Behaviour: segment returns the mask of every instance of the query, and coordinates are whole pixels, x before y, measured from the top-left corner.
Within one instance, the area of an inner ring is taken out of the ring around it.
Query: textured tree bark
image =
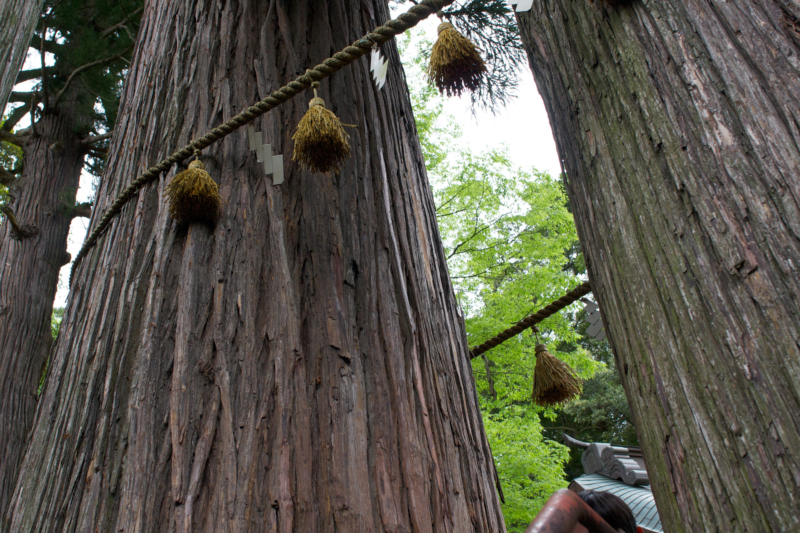
[[[799,529],[800,463],[800,275],[800,132],[800,88],[797,23],[800,6],[795,0],[658,0],[607,3],[587,0],[543,0],[518,18],[531,66],[550,117],[591,278],[634,415],[665,531],[794,531]]]
[[[47,384],[6,527],[16,531],[503,531],[492,459],[482,426],[464,332],[449,279],[407,93],[393,42],[383,47],[394,67],[382,92],[375,90],[366,58],[323,82],[320,94],[350,129],[353,156],[338,176],[323,176],[301,171],[290,161],[292,134],[312,95],[297,98],[256,121],[256,127],[286,160],[286,182],[274,188],[250,152],[244,128],[204,152],[203,161],[222,188],[222,218],[216,226],[179,227],[168,217],[162,189],[170,176],[141,192],[124,210],[83,263],[74,282]],[[340,49],[389,17],[383,0],[273,0],[269,2],[154,0],[148,2],[116,129],[107,172],[96,202],[100,213],[141,170]]]
[[[52,344],[51,321],[53,302],[57,289],[60,268],[71,261],[66,249],[71,217],[66,208],[74,205],[83,162],[84,152],[76,135],[76,116],[71,102],[66,102],[54,111],[43,113],[37,124],[38,136],[29,140],[23,148],[26,178],[15,187],[12,207],[19,223],[34,230],[32,236],[22,239],[15,235],[7,219],[0,228],[0,516],[4,515],[11,498],[29,434],[34,421],[39,381]]]
[[[0,64],[3,70],[0,74],[0,109],[4,109],[16,80],[18,73],[24,62],[30,40],[36,25],[44,0],[5,0],[0,7]]]

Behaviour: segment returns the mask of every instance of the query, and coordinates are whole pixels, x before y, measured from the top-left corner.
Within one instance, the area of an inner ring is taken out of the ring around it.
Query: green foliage
[[[51,324],[51,330],[53,341],[55,341],[58,335],[60,328],[61,323],[63,319],[65,309],[63,307],[59,308],[54,308],[52,313]]]
[[[568,453],[565,447],[553,441],[543,439],[540,421],[535,411],[524,405],[516,405],[500,400],[495,403],[484,398],[482,404],[484,424],[492,449],[505,499],[503,513],[509,532],[523,532],[553,492],[566,486],[562,465],[566,462]]]
[[[65,308],[54,308],[51,317],[51,331],[53,342],[57,339],[61,324],[64,314]],[[40,377],[37,392],[37,397],[41,396],[49,367],[50,359],[48,355],[48,358],[45,362],[40,372]]]
[[[101,134],[113,129],[117,116],[123,81],[131,58],[144,0],[46,0],[30,47],[37,52],[45,51],[44,64],[22,72],[18,79],[34,83],[33,91],[18,91],[12,101],[17,106],[9,111],[10,122],[3,127],[7,130],[14,127],[33,106],[35,115],[46,112],[67,101],[74,107],[75,135],[82,137]],[[95,144],[88,155],[87,169],[96,176],[102,175],[104,167],[104,155],[108,142]]]
[[[0,142],[0,167],[1,167],[10,171],[19,167],[22,161],[22,149],[17,146],[7,142]],[[3,117],[2,123],[0,127],[5,124],[7,117]]]
[[[573,266],[582,264],[575,227],[561,182],[543,172],[516,169],[502,148],[476,154],[459,146],[460,130],[452,117],[444,116],[440,97],[422,82],[423,53],[429,44],[407,36],[401,43],[407,71],[417,123],[417,128],[437,207],[437,217],[455,291],[464,312],[469,345],[478,344],[567,292],[583,281]],[[552,492],[567,485],[563,468],[570,456],[566,447],[543,436],[542,418],[551,422],[557,415],[553,409],[544,410],[532,404],[531,395],[535,362],[534,339],[528,332],[510,340],[472,362],[484,422],[506,499],[503,511],[510,531],[523,531]],[[541,337],[549,345],[551,353],[570,364],[585,379],[604,367],[581,343],[582,337],[574,328],[578,305],[540,324]]]
[[[142,7],[142,0],[59,0],[46,0],[36,33],[40,40],[43,36],[48,41],[45,48],[54,54],[54,76],[47,76],[45,87],[50,95],[64,87],[69,77],[77,68],[100,61],[104,61],[95,67],[84,70],[79,74],[80,98],[84,107],[83,114],[94,117],[98,124],[107,127],[115,122],[122,84],[134,43]],[[102,111],[95,111],[95,103],[101,103]]]
[[[586,382],[583,396],[579,399],[566,406],[562,413],[565,419],[574,421],[575,432],[583,436],[594,435],[593,441],[602,442],[609,442],[621,445],[634,446],[638,444],[633,426],[629,422],[631,418],[630,410],[622,389],[618,373],[613,370],[603,370]]]
[[[502,148],[474,153],[459,147],[461,133],[457,122],[443,113],[442,98],[422,80],[429,44],[417,36],[400,40],[418,132],[437,207],[437,217],[455,290],[465,316],[469,345],[477,345],[585,281],[585,265],[562,183],[543,172],[516,169]],[[552,492],[567,485],[567,481],[582,474],[579,451],[569,450],[559,443],[563,431],[581,440],[636,445],[636,438],[626,398],[614,366],[614,359],[607,341],[595,341],[584,334],[588,326],[579,303],[539,324],[540,336],[552,353],[572,366],[585,381],[582,396],[560,409],[543,409],[531,404],[531,393],[535,364],[534,339],[530,331],[513,338],[472,362],[485,426],[506,500],[503,510],[509,531],[523,531]]]

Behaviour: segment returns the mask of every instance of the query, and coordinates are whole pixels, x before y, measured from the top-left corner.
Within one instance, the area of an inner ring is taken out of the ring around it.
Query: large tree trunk
[[[350,129],[353,156],[338,176],[323,176],[301,171],[290,160],[292,134],[311,96],[298,97],[255,123],[286,161],[286,182],[274,188],[251,152],[243,129],[203,152],[207,170],[219,181],[223,198],[221,221],[212,230],[204,225],[178,227],[168,216],[162,188],[172,175],[142,191],[124,210],[83,263],[74,282],[42,402],[10,512],[12,531],[504,531],[495,485],[495,472],[481,421],[462,323],[458,318],[407,94],[394,44],[383,46],[394,68],[382,93],[373,86],[366,58],[324,81],[319,93]],[[274,0],[270,2],[154,0],[148,2],[98,203],[100,213],[140,171],[382,23],[388,14],[384,0]]]
[[[800,291],[800,94],[798,31],[800,5],[794,0],[658,0],[607,3],[600,0],[543,0],[518,18],[530,63],[550,117],[591,278],[635,418],[665,531],[797,531],[800,527]]]
[[[23,147],[26,177],[14,190],[15,201],[11,204],[17,219],[31,235],[24,239],[15,234],[7,219],[0,229],[0,516],[4,515],[12,495],[30,430],[34,421],[39,380],[52,344],[51,321],[53,302],[57,289],[60,268],[71,260],[66,250],[73,206],[83,164],[84,152],[75,133],[77,128],[74,106],[67,102],[54,111],[43,113],[36,126],[39,135],[29,140]]]
[[[43,0],[4,0],[0,8],[0,65],[3,69],[0,73],[0,109],[4,109],[16,80],[19,71],[25,59],[29,43],[41,11]]]

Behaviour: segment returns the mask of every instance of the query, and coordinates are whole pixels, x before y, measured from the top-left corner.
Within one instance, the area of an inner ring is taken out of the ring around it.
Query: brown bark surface
[[[324,81],[319,94],[350,129],[353,156],[337,176],[301,172],[291,160],[291,136],[311,96],[299,97],[256,121],[256,127],[286,160],[286,183],[274,188],[252,155],[244,128],[202,153],[206,168],[219,183],[224,201],[219,224],[178,227],[168,216],[162,190],[174,171],[130,202],[82,264],[75,280],[7,527],[14,531],[388,531],[504,531],[492,459],[482,426],[464,332],[449,279],[406,88],[393,42],[383,47],[394,67],[382,92],[375,90],[366,58]],[[389,15],[383,0],[273,0],[269,2],[155,0],[148,2],[113,141],[108,170],[98,196],[99,213],[141,171],[385,21]]]
[[[612,2],[581,0],[542,0],[520,16],[521,31],[538,86],[548,109],[590,275],[633,413],[665,531],[796,531],[800,529],[800,241],[800,72],[797,24],[800,6],[795,0],[675,0]]]
[[[4,109],[16,80],[18,73],[24,62],[30,40],[36,25],[44,0],[4,0],[0,6],[0,66],[2,70],[0,74],[0,109]]]
[[[9,221],[5,220],[0,228],[0,516],[4,515],[12,495],[30,430],[34,421],[39,381],[52,344],[51,321],[53,302],[57,289],[60,268],[71,260],[66,250],[71,217],[69,207],[74,205],[85,153],[78,142],[73,104],[66,102],[53,111],[43,113],[35,128],[39,135],[26,141],[23,151],[26,177],[14,188],[11,206],[20,225],[34,234],[21,240],[15,235]]]

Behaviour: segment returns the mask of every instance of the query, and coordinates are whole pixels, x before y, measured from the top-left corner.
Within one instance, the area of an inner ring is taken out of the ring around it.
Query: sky
[[[560,172],[560,165],[545,108],[529,69],[525,66],[520,73],[520,84],[517,97],[511,100],[508,106],[495,115],[488,111],[473,111],[468,96],[448,99],[445,104],[445,112],[455,117],[463,130],[462,143],[468,149],[479,152],[504,146],[511,161],[517,166],[527,170],[535,168],[557,176]],[[89,219],[77,218],[72,221],[67,250],[72,256],[76,256],[86,235]],[[62,267],[58,291],[54,303],[55,308],[65,306],[68,293],[68,280],[71,264]],[[89,201],[93,195],[91,175],[84,173],[78,193],[77,202]],[[434,17],[419,24],[429,40],[435,41],[438,19]],[[38,57],[28,57],[29,62],[38,62]],[[28,126],[21,123],[19,127]]]
[[[521,81],[518,97],[496,116],[487,111],[479,112],[473,117],[468,97],[449,99],[445,105],[445,111],[457,117],[463,129],[465,143],[471,148],[480,149],[503,145],[507,147],[510,159],[516,165],[525,169],[535,168],[549,173],[554,176],[560,175],[561,168],[545,107],[530,71],[527,67],[520,73]]]
[[[463,140],[467,146],[475,151],[481,151],[503,145],[507,148],[510,159],[515,165],[527,170],[535,168],[555,176],[560,175],[561,168],[545,107],[534,81],[532,73],[526,63],[519,73],[520,83],[516,98],[511,101],[508,106],[496,115],[488,111],[478,111],[474,113],[468,96],[461,98],[451,98],[446,101],[445,112],[456,117],[463,130]],[[439,22],[438,17],[433,16],[419,24],[418,28],[424,31],[425,36],[431,43],[436,41]],[[406,10],[411,4],[393,8],[393,15]]]

